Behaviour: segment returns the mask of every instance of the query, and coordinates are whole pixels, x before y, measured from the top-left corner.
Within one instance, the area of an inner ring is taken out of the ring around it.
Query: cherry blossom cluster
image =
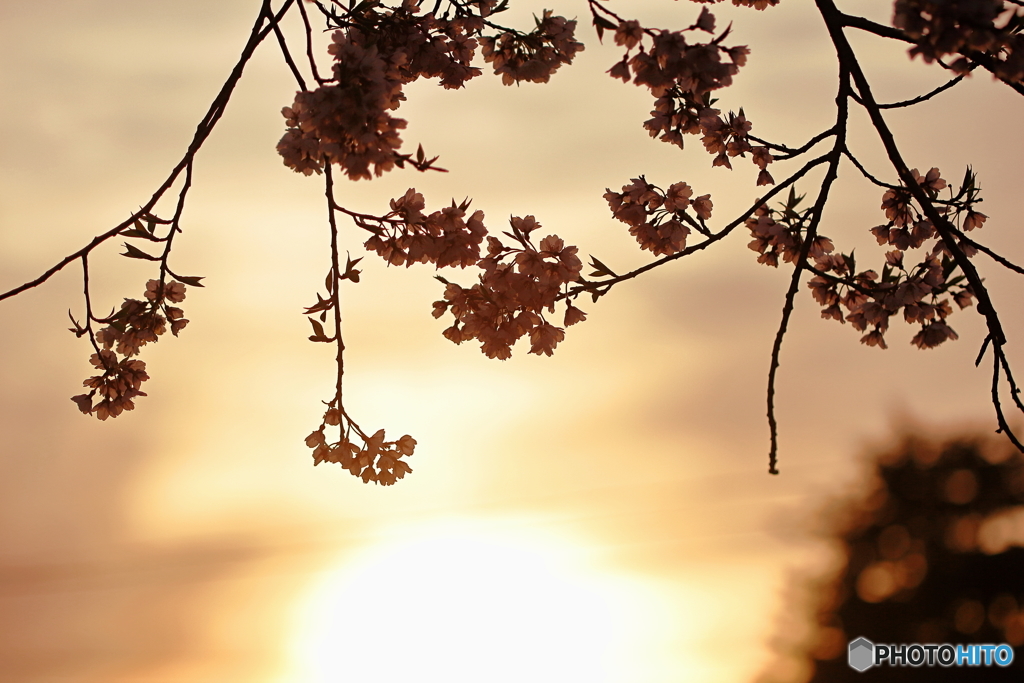
[[[758,10],[763,10],[770,6],[776,6],[781,0],[732,0],[732,3],[736,6],[752,7]],[[723,0],[690,0],[693,2],[705,4],[713,4],[725,1]]]
[[[584,45],[576,41],[574,35],[577,22],[553,15],[550,10],[545,10],[542,19],[536,21],[536,28],[530,33],[506,31],[496,36],[482,37],[481,50],[486,62],[492,65],[495,74],[501,76],[503,84],[509,85],[523,81],[539,83],[547,83],[554,72],[563,64],[570,64],[577,53],[584,50]]]
[[[704,222],[711,217],[713,206],[710,193],[693,198],[693,189],[685,182],[674,183],[664,191],[641,177],[632,179],[631,184],[622,186],[622,192],[615,192],[608,189],[604,195],[615,218],[629,226],[629,232],[636,238],[642,249],[648,250],[657,255],[670,255],[683,251],[691,226],[700,232],[707,233]]]
[[[406,121],[391,116],[387,111],[397,107],[400,101],[402,81],[398,68],[405,55],[381,55],[375,45],[368,45],[357,29],[335,32],[332,52],[339,61],[334,67],[336,84],[323,85],[311,92],[298,92],[293,105],[282,110],[288,127],[277,148],[287,166],[306,175],[321,172],[325,158],[339,165],[351,179],[372,178],[370,167],[378,176],[394,167],[396,151],[401,145],[399,130],[406,126]]]
[[[855,330],[867,333],[860,340],[867,345],[886,348],[884,335],[888,328],[890,318],[902,310],[904,319],[908,324],[920,324],[920,329],[911,341],[920,348],[931,348],[958,336],[945,321],[953,311],[948,299],[939,297],[951,291],[963,278],[946,279],[954,264],[947,258],[942,260],[937,252],[928,253],[917,266],[904,266],[903,251],[894,250],[886,253],[886,265],[880,278],[875,270],[867,270],[842,280],[820,275],[813,277],[808,284],[814,298],[823,306],[822,317],[851,323]],[[833,272],[841,278],[851,275],[851,258],[845,254],[818,260],[816,265],[821,272]],[[960,309],[970,305],[972,297],[969,286],[961,285],[953,296]],[[840,305],[848,310],[844,320]]]
[[[325,158],[339,165],[351,179],[369,179],[393,168],[401,159],[397,151],[401,145],[400,130],[406,127],[406,121],[390,114],[405,98],[401,87],[419,77],[438,78],[445,88],[458,88],[482,71],[470,65],[478,41],[469,35],[482,29],[482,17],[475,15],[440,20],[431,13],[417,15],[418,6],[406,1],[401,7],[378,12],[371,7],[359,15],[350,17],[351,24],[334,32],[329,50],[334,59],[332,80],[311,91],[298,92],[293,105],[282,110],[288,128],[277,147],[286,165],[298,172],[308,175],[322,171]]]
[[[508,359],[511,355],[511,347],[521,338],[529,334],[532,353],[551,355],[556,345],[564,339],[564,329],[547,322],[543,312],[554,313],[566,285],[579,279],[582,266],[575,246],[567,246],[557,235],[549,235],[534,245],[532,233],[541,227],[533,216],[510,218],[511,232],[504,233],[519,245],[511,248],[489,234],[484,224],[484,212],[476,210],[467,218],[469,200],[426,214],[424,197],[411,188],[402,197],[391,200],[391,211],[384,216],[354,215],[355,223],[375,234],[363,244],[391,265],[410,266],[414,263],[433,263],[437,268],[476,266],[482,270],[477,283],[467,289],[438,277],[446,286],[444,298],[434,303],[434,318],[451,311],[456,321],[442,333],[456,344],[473,339],[480,340],[482,352],[490,358]],[[566,326],[585,320],[586,314],[567,301],[563,321]],[[306,313],[328,310],[332,306],[326,298]],[[487,255],[481,258],[480,246],[487,237]],[[317,341],[329,341],[318,331]]]
[[[417,441],[407,434],[395,441],[386,441],[385,430],[381,429],[368,437],[332,403],[325,414],[321,427],[305,438],[306,445],[313,450],[314,467],[322,462],[338,463],[353,475],[361,478],[364,483],[373,482],[385,486],[392,485],[413,470],[402,457],[413,455]],[[336,442],[328,443],[325,433],[327,425],[342,426],[342,437]],[[352,440],[362,441],[361,445]]]
[[[732,0],[732,5],[739,6],[750,7],[759,10],[763,10],[770,6],[774,6],[779,4],[780,0]],[[693,2],[703,4],[713,4],[722,2],[725,0],[690,0]]]
[[[751,7],[757,10],[763,10],[768,7],[778,5],[781,0],[732,0],[734,5],[739,6]],[[694,0],[697,2],[705,2],[708,0]],[[718,2],[722,0],[712,0]]]
[[[729,31],[706,43],[688,42],[686,33],[694,31],[715,32],[715,17],[704,7],[693,27],[680,31],[643,29],[637,21],[623,20],[616,25],[600,19],[615,28],[615,43],[626,48],[625,56],[608,71],[615,78],[649,88],[656,99],[651,118],[643,124],[652,136],[683,148],[685,135],[701,135],[706,151],[716,156],[712,165],[732,168],[730,158],[750,153],[753,162],[760,170],[757,185],[766,185],[775,183],[766,168],[773,158],[767,147],[752,145],[748,139],[751,124],[742,111],[723,117],[720,110],[712,107],[711,91],[730,86],[733,77],[745,63],[750,50],[745,46],[725,47],[721,45]]]
[[[548,235],[535,246],[530,235],[541,226],[533,216],[510,218],[512,233],[504,233],[516,241],[517,247],[507,246],[494,236],[487,237],[487,255],[475,264],[482,270],[477,284],[467,288],[440,278],[446,285],[443,299],[435,302],[433,314],[437,319],[449,311],[454,317],[454,323],[443,332],[444,336],[456,344],[475,339],[481,342],[481,351],[490,358],[506,359],[511,356],[511,347],[521,338],[528,335],[531,344],[530,353],[550,356],[558,343],[564,339],[564,329],[547,321],[544,313],[555,313],[557,300],[567,284],[578,280],[582,266],[575,246],[567,246],[562,239],[554,235]],[[586,319],[586,314],[567,300],[562,324],[570,326]]]
[[[911,193],[905,186],[888,188],[883,196],[881,207],[889,220],[888,224],[872,228],[872,232],[880,244],[890,244],[902,250],[919,247],[935,234],[934,225],[915,208]],[[954,223],[958,223],[963,231],[969,231],[982,227],[988,216],[974,209],[976,204],[980,200],[974,172],[968,169],[959,193],[949,201],[939,204],[938,209],[944,215],[952,217]],[[917,169],[912,169],[911,174],[929,198],[936,201],[941,190],[946,189],[949,184],[941,177],[939,169],[933,167],[928,173],[922,176]],[[962,248],[971,256],[974,252],[973,247],[963,243]]]
[[[807,282],[813,296],[822,307],[822,318],[851,323],[856,330],[867,333],[860,340],[867,345],[886,348],[885,335],[891,317],[901,312],[906,323],[921,325],[911,342],[920,348],[931,348],[958,336],[945,320],[954,312],[947,295],[962,309],[972,305],[974,294],[962,275],[955,276],[957,266],[931,222],[915,210],[909,191],[904,187],[886,189],[881,206],[890,222],[870,229],[880,245],[896,247],[885,254],[885,264],[880,275],[874,270],[857,271],[853,254],[834,254],[834,244],[826,237],[817,234],[807,249],[809,268],[817,274]],[[780,258],[795,263],[803,250],[812,209],[796,210],[801,198],[792,193],[780,212],[762,205],[746,223],[754,238],[748,246],[759,253],[758,262],[777,267]],[[943,213],[960,221],[961,228],[968,230],[982,225],[986,217],[972,208],[977,196],[973,174],[968,172],[960,192],[949,201],[939,205]],[[933,202],[948,185],[936,168],[923,175],[914,169],[911,174]],[[923,247],[930,242],[918,264],[907,263],[906,251]],[[960,248],[969,255],[975,252],[967,243],[960,243]]]
[[[408,122],[391,114],[404,99],[403,86],[419,78],[437,78],[443,87],[454,90],[481,73],[481,69],[470,65],[479,44],[486,59],[507,84],[523,80],[545,83],[561,64],[568,63],[584,46],[572,39],[576,23],[546,12],[530,34],[507,30],[495,37],[481,35],[496,0],[452,4],[456,16],[436,15],[434,11],[420,14],[416,0],[405,0],[400,7],[379,9],[375,4],[362,3],[363,11],[345,16],[343,27],[334,32],[329,50],[334,59],[332,80],[321,83],[314,91],[299,91],[292,106],[283,108],[287,129],[277,148],[287,166],[306,175],[321,173],[325,162],[338,164],[351,179],[370,179],[409,161],[422,170],[430,167],[398,152],[402,142],[399,132]]]
[[[758,253],[758,262],[773,267],[778,267],[780,260],[787,263],[796,263],[802,250],[812,209],[796,211],[804,196],[797,196],[792,187],[789,196],[781,211],[774,210],[765,205],[760,205],[745,223],[754,239],[747,246]],[[808,248],[808,256],[813,259],[824,258],[834,250],[834,246],[829,238],[816,234]]]
[[[141,391],[141,384],[150,378],[145,369],[145,362],[128,358],[119,359],[114,351],[104,348],[91,356],[90,363],[103,373],[88,378],[83,382],[84,386],[91,389],[89,393],[71,397],[83,414],[92,414],[102,421],[110,417],[116,417],[124,411],[134,410],[134,398],[147,395]],[[93,405],[94,396],[101,399]]]
[[[917,43],[910,50],[911,56],[919,55],[928,63],[948,55],[976,52],[998,53],[992,73],[1009,82],[1024,82],[1024,37],[1019,33],[1024,17],[1018,16],[1015,7],[1000,0],[896,0],[893,23]],[[950,65],[961,73],[969,71],[971,62],[968,56],[961,56]]]
[[[391,211],[373,227],[364,220],[359,221],[366,228],[376,233],[363,244],[367,250],[376,253],[390,264],[410,266],[414,263],[434,263],[437,267],[456,266],[465,267],[476,264],[480,257],[480,246],[488,231],[483,224],[484,212],[477,209],[467,218],[468,200],[457,206],[453,199],[451,206],[425,215],[425,198],[411,187],[404,195],[390,201]]]
[[[134,409],[134,398],[147,395],[140,389],[142,382],[149,379],[144,361],[132,359],[146,343],[154,342],[169,329],[176,336],[187,324],[182,309],[168,304],[182,302],[185,297],[185,285],[175,281],[166,283],[153,279],[148,281],[144,300],[126,298],[119,311],[98,321],[108,325],[95,333],[94,340],[98,345],[97,350],[90,358],[90,363],[103,373],[88,378],[82,384],[92,391],[71,398],[84,414],[91,414],[102,420],[120,415],[124,411]],[[76,323],[72,331],[79,336],[89,333],[91,328]]]
[[[110,324],[96,332],[96,340],[106,349],[116,348],[117,353],[126,356],[137,355],[143,345],[154,341],[166,331],[169,322],[172,334],[176,336],[188,323],[181,308],[169,305],[169,303],[179,303],[185,299],[185,285],[179,282],[162,283],[158,280],[153,279],[148,281],[144,300],[125,299],[119,311],[109,318],[103,320]]]

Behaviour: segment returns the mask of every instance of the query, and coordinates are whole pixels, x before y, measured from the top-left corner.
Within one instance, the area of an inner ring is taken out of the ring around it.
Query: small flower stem
[[[342,398],[345,347],[342,335],[342,325],[340,296],[341,272],[339,260],[338,235],[338,229],[335,214],[337,205],[334,200],[334,183],[330,160],[325,160],[324,169],[328,214],[331,236],[331,257],[333,285],[331,294],[333,302],[335,333],[337,352],[336,400],[339,413],[347,418],[344,408]]]
[[[163,253],[160,260],[160,275],[159,279],[161,287],[158,298],[154,300],[154,310],[163,298],[163,287],[169,270],[168,261],[175,235],[182,232],[180,225],[180,220],[183,213],[186,197],[192,185],[193,159],[189,159],[185,167],[185,178],[176,203],[175,212],[170,222],[170,228],[167,236]]]
[[[88,254],[82,254],[81,259],[83,270],[83,282],[84,296],[86,307],[86,322],[85,327],[88,333],[90,341],[97,354],[100,354],[100,349],[96,341],[92,325],[94,318],[92,312],[89,275],[88,264]]]

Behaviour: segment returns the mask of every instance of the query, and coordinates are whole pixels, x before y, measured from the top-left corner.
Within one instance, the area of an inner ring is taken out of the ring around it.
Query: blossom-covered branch
[[[364,481],[390,486],[410,472],[416,441],[410,434],[389,441],[383,428],[371,433],[357,424],[343,398],[345,363],[341,287],[360,282],[359,262],[339,233],[339,218],[348,218],[362,233],[362,249],[394,267],[426,266],[474,275],[467,283],[435,274],[445,289],[432,308],[436,319],[451,316],[442,334],[453,343],[476,342],[488,358],[507,359],[524,338],[532,354],[550,356],[564,339],[566,328],[588,319],[577,299],[588,294],[594,304],[617,285],[714,245],[745,227],[759,264],[792,268],[768,367],[769,473],[778,473],[779,432],[774,400],[784,341],[803,282],[825,319],[851,325],[865,345],[885,350],[891,320],[901,318],[916,329],[910,343],[925,350],[959,338],[949,322],[954,312],[976,305],[988,328],[978,359],[992,352],[992,401],[999,427],[1019,449],[1024,447],[1009,429],[1000,388],[1007,386],[1014,406],[1024,411],[1005,351],[1006,335],[984,279],[972,257],[980,251],[1014,273],[1024,270],[973,237],[987,222],[978,176],[969,166],[958,184],[925,162],[912,167],[884,118],[884,110],[913,107],[943,96],[979,68],[1024,94],[1024,16],[1017,1],[894,0],[893,27],[841,12],[831,0],[814,2],[836,51],[837,77],[834,125],[791,147],[757,131],[743,106],[728,110],[718,102],[753,54],[747,46],[731,44],[731,26],[721,31],[711,7],[719,0],[695,0],[676,29],[644,26],[596,0],[586,4],[598,40],[610,35],[622,54],[607,70],[612,78],[647,90],[653,99],[649,118],[637,122],[651,137],[683,150],[687,137],[698,137],[714,173],[746,158],[759,198],[737,215],[724,219],[700,177],[658,185],[636,170],[628,171],[629,183],[603,194],[612,215],[654,259],[621,275],[593,255],[585,277],[578,248],[542,226],[535,215],[511,216],[508,230],[491,232],[483,209],[466,200],[428,207],[424,195],[411,187],[379,214],[353,210],[338,203],[335,180],[369,181],[399,168],[444,172],[437,155],[404,150],[407,121],[397,115],[410,83],[430,78],[445,89],[458,89],[489,71],[507,85],[548,83],[585,48],[576,36],[577,22],[544,8],[527,30],[496,23],[508,0],[435,0],[430,8],[416,1],[285,0],[276,11],[264,0],[245,47],[178,164],[140,209],[34,279],[0,295],[0,301],[37,287],[75,260],[82,264],[85,317],[71,315],[73,334],[89,339],[94,374],[85,381],[88,392],[72,398],[81,410],[102,420],[132,410],[149,376],[139,351],[169,330],[176,336],[188,322],[180,306],[188,287],[202,287],[199,277],[178,275],[171,266],[172,245],[183,229],[184,209],[198,153],[219,120],[256,49],[271,32],[298,89],[283,110],[283,134],[276,148],[285,165],[301,175],[322,177],[331,247],[324,289],[304,311],[313,330],[309,340],[335,348],[335,387],[317,427],[305,440],[315,463],[335,462]],[[890,103],[878,103],[845,32],[850,28],[909,44],[909,56],[952,70],[957,76],[925,93]],[[868,228],[879,246],[878,267],[865,267],[830,238],[846,227],[824,217],[846,161],[879,191],[884,222]],[[123,256],[155,264],[142,298],[128,298],[107,316],[97,315],[91,289],[90,255],[114,237],[126,238]],[[847,138],[850,103],[863,108],[887,154],[891,173],[869,172]],[[315,53],[311,17],[321,19],[332,37],[326,55]],[[283,18],[297,6],[301,43],[291,42]],[[738,6],[767,11],[780,0],[732,0]],[[172,212],[160,203],[174,186],[179,191]]]

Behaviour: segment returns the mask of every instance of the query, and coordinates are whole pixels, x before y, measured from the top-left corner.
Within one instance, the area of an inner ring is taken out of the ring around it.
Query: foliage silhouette
[[[848,499],[837,501],[825,514],[825,531],[843,559],[843,567],[832,577],[811,581],[802,587],[812,612],[814,627],[799,641],[782,644],[789,656],[811,664],[811,681],[860,681],[866,676],[879,681],[980,681],[1021,680],[1024,661],[1017,656],[1009,667],[896,667],[883,665],[859,673],[846,664],[847,642],[862,636],[876,643],[1007,643],[1016,648],[1024,643],[1024,459],[1004,441],[989,437],[965,436],[941,442],[922,435],[905,435],[893,447],[876,453],[870,485]],[[767,674],[763,680],[808,680],[805,676],[777,677]]]

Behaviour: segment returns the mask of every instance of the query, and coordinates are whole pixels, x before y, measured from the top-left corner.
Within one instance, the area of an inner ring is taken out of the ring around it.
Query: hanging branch
[[[845,67],[841,66],[839,78],[840,86],[836,97],[837,111],[837,120],[835,126],[835,140],[833,148],[829,155],[829,160],[825,176],[822,181],[807,230],[785,299],[782,316],[772,349],[767,391],[767,413],[770,435],[769,466],[768,470],[770,474],[777,475],[778,431],[774,405],[776,376],[780,361],[781,347],[785,336],[799,285],[801,275],[816,237],[818,228],[833,184],[838,176],[838,167],[846,144],[849,92],[850,94],[849,73]]]

